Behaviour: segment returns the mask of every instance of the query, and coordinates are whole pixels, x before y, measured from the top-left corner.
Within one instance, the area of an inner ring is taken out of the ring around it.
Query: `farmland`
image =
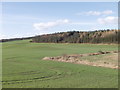
[[[118,46],[114,44],[113,45],[93,44],[75,44],[61,43],[57,44],[53,43],[30,43],[29,40],[19,40],[21,41],[16,41],[6,42],[2,44],[3,46],[2,48],[3,52],[2,59],[3,57],[2,66],[3,64],[2,70],[3,68],[3,78],[2,76],[3,82],[3,88],[117,88],[118,86],[118,70],[116,69],[107,68],[103,67],[97,67],[85,65],[77,64],[62,62],[55,61],[43,60],[42,59],[47,56],[48,57],[58,56],[66,54],[77,54],[94,53],[100,51],[114,51],[118,49]],[[92,58],[89,59],[92,60]]]

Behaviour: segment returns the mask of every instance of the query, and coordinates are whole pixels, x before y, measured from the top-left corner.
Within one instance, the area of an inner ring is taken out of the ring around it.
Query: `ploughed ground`
[[[68,62],[78,64],[90,65],[93,66],[104,67],[116,69],[118,68],[118,51],[99,51],[96,53],[91,53],[83,54],[79,54],[65,55],[54,57],[44,57],[43,60],[51,60],[55,61]]]

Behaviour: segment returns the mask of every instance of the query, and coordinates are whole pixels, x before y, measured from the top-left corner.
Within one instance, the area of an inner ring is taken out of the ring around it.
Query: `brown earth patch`
[[[116,69],[118,68],[118,62],[117,64],[118,60],[117,61],[118,57],[118,51],[98,51],[97,53],[93,53],[83,54],[78,54],[66,55],[54,57],[44,57],[43,60],[51,60],[55,61],[68,62],[77,64],[81,64],[93,66],[102,67],[106,67]],[[90,61],[89,58],[90,57],[92,56],[96,56],[91,58],[95,58],[95,60],[94,61]],[[95,57],[100,55],[104,55],[101,59],[97,59],[100,57]],[[82,57],[89,57],[87,59],[83,59]]]

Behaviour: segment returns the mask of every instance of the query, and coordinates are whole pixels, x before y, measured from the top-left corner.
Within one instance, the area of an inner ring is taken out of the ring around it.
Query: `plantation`
[[[75,31],[61,32],[50,34],[40,35],[33,37],[31,42],[44,43],[95,43],[93,44],[98,43],[118,43],[118,40],[120,32],[119,30],[111,30],[107,29],[109,30],[105,30],[91,31],[86,31],[88,32],[84,31],[83,32],[81,31]]]
[[[103,67],[98,67],[86,65],[77,64],[62,62],[46,60],[43,60],[44,57],[51,57],[58,56],[66,54],[80,54],[91,53],[95,53],[101,50],[102,51],[117,51],[118,47],[116,44],[107,45],[103,44],[78,44],[58,43],[60,44],[54,43],[32,43],[28,42],[31,40],[20,40],[18,41],[6,42],[2,44],[3,53],[2,57],[3,59],[2,63],[3,67],[2,66],[3,72],[3,79],[2,84],[3,82],[3,88],[117,88],[118,86],[118,70],[116,69],[107,68]],[[83,57],[83,59],[90,58],[88,57]],[[97,57],[101,58],[98,56],[97,56]],[[92,58],[89,59],[92,60]]]

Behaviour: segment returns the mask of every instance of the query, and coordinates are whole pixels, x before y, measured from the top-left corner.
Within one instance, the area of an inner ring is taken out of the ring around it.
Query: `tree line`
[[[21,40],[32,39],[34,37],[27,37],[23,38],[15,38],[5,39],[1,39],[0,42],[7,42],[12,41]]]
[[[108,30],[89,31],[74,31],[62,32],[50,34],[42,35],[40,35],[33,37],[31,42],[42,43],[118,43],[118,38],[120,37],[119,34],[120,36],[120,31],[118,30],[112,30],[106,29]]]

